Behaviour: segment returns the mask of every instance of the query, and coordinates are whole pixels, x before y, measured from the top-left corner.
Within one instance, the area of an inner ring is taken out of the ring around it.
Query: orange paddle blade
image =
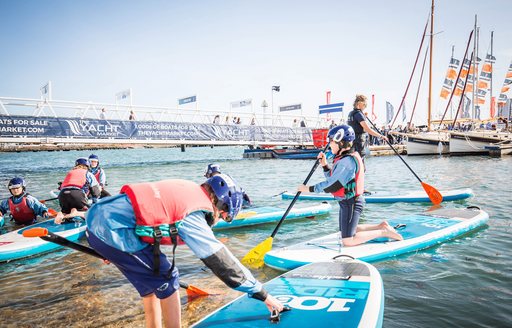
[[[23,231],[22,234],[25,237],[40,237],[47,236],[48,234],[48,230],[45,228],[35,227],[37,228],[33,228],[29,229]]]
[[[443,197],[439,191],[437,189],[430,185],[424,182],[421,182],[421,184],[423,188],[427,194],[429,198],[434,205],[438,205],[442,202],[443,198]]]
[[[57,215],[57,211],[52,208],[49,208],[48,210],[48,214],[53,217],[55,217]]]

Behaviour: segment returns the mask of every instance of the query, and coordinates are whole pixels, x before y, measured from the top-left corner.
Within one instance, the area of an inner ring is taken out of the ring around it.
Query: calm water
[[[511,179],[512,161],[511,156],[497,159],[485,157],[419,157],[406,159],[424,181],[439,189],[471,187],[476,195],[467,201],[443,203],[445,207],[479,206],[490,214],[488,227],[436,247],[374,264],[381,273],[384,281],[386,306],[384,316],[384,327],[492,327],[509,326],[512,321],[512,231],[509,207],[512,203]],[[138,294],[116,269],[86,255],[68,250],[62,250],[37,257],[0,264],[0,327],[144,327],[144,317]],[[273,196],[285,190],[293,191],[303,181],[313,164],[313,160],[256,160],[242,159],[243,148],[233,147],[215,148],[188,148],[184,154],[178,149],[142,149],[97,151],[103,167],[107,170],[110,193],[117,192],[124,183],[173,178],[181,178],[202,182],[205,166],[211,162],[219,163],[224,172],[231,174],[242,184],[256,205],[272,205],[286,208],[289,202]],[[0,153],[0,183],[3,187],[12,176],[21,175],[27,180],[29,192],[41,199],[50,198],[49,191],[58,185],[76,158],[90,153],[71,152]],[[178,250],[178,264],[183,280],[216,295],[190,302],[182,294],[184,327],[240,294],[224,287],[185,246]],[[416,179],[395,156],[368,159],[367,189],[378,193],[391,192],[402,193],[421,188]],[[285,223],[274,240],[273,249],[336,231],[338,207],[334,204],[330,217]],[[250,249],[268,237],[274,228],[274,224],[219,233],[218,237],[240,258]],[[382,219],[426,210],[429,204],[367,204],[362,221]],[[253,271],[259,279],[266,281],[279,274],[271,268]],[[319,169],[310,181],[320,181],[321,173]],[[1,188],[0,199],[8,196],[7,190]],[[58,203],[49,201],[49,206],[58,209]],[[11,229],[9,222],[3,231]]]

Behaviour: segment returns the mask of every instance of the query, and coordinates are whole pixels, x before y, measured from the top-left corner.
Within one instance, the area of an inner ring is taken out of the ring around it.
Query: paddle
[[[272,244],[274,236],[276,235],[281,225],[289,213],[291,209],[299,197],[302,192],[298,191],[290,204],[275,228],[270,237],[269,237],[249,251],[242,259],[242,263],[243,263],[253,268],[261,268],[264,264],[264,255],[272,249]],[[306,185],[309,180],[318,166],[320,162],[318,158],[317,158],[313,166],[305,180],[304,180],[303,184]],[[323,151],[325,153],[329,146],[328,142]]]
[[[437,205],[441,203],[443,199],[443,197],[439,191],[437,189],[430,185],[422,181],[419,177],[407,163],[398,152],[391,144],[387,138],[385,140],[388,145],[400,159],[407,167],[413,174],[418,180],[427,194],[429,198],[433,204]],[[366,118],[371,125],[372,125],[374,129],[378,131],[378,130],[374,123],[367,117]]]
[[[59,197],[55,197],[53,198],[52,198],[44,200],[40,200],[40,202],[44,204],[45,203],[49,201],[57,200],[58,198]]]
[[[87,254],[98,258],[103,260],[107,260],[104,257],[91,248],[71,241],[63,237],[53,233],[49,231],[45,228],[36,227],[22,231],[22,235],[25,237],[38,237],[46,241],[61,245]],[[180,281],[180,287],[186,289],[187,295],[190,298],[195,298],[201,296],[206,296],[210,295],[210,294],[196,287]]]

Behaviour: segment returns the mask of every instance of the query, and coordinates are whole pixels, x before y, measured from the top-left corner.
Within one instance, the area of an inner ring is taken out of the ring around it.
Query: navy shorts
[[[339,201],[340,208],[339,217],[339,228],[341,232],[342,238],[353,237],[356,233],[356,229],[359,222],[360,216],[363,210],[365,201],[363,196],[359,196]]]
[[[163,299],[169,297],[179,288],[179,274],[176,266],[169,277],[169,272],[172,265],[165,254],[160,253],[160,275],[154,275],[153,270],[153,246],[150,245],[142,250],[134,253],[126,253],[108,245],[95,236],[90,231],[86,231],[89,244],[100,254],[116,266],[129,281],[137,290],[141,297],[154,293],[158,299]]]

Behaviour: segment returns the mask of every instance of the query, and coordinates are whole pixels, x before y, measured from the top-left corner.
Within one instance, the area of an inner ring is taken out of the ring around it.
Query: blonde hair
[[[353,107],[356,108],[358,102],[365,102],[366,104],[367,98],[367,97],[363,95],[359,94],[357,94],[355,100],[353,104]]]

